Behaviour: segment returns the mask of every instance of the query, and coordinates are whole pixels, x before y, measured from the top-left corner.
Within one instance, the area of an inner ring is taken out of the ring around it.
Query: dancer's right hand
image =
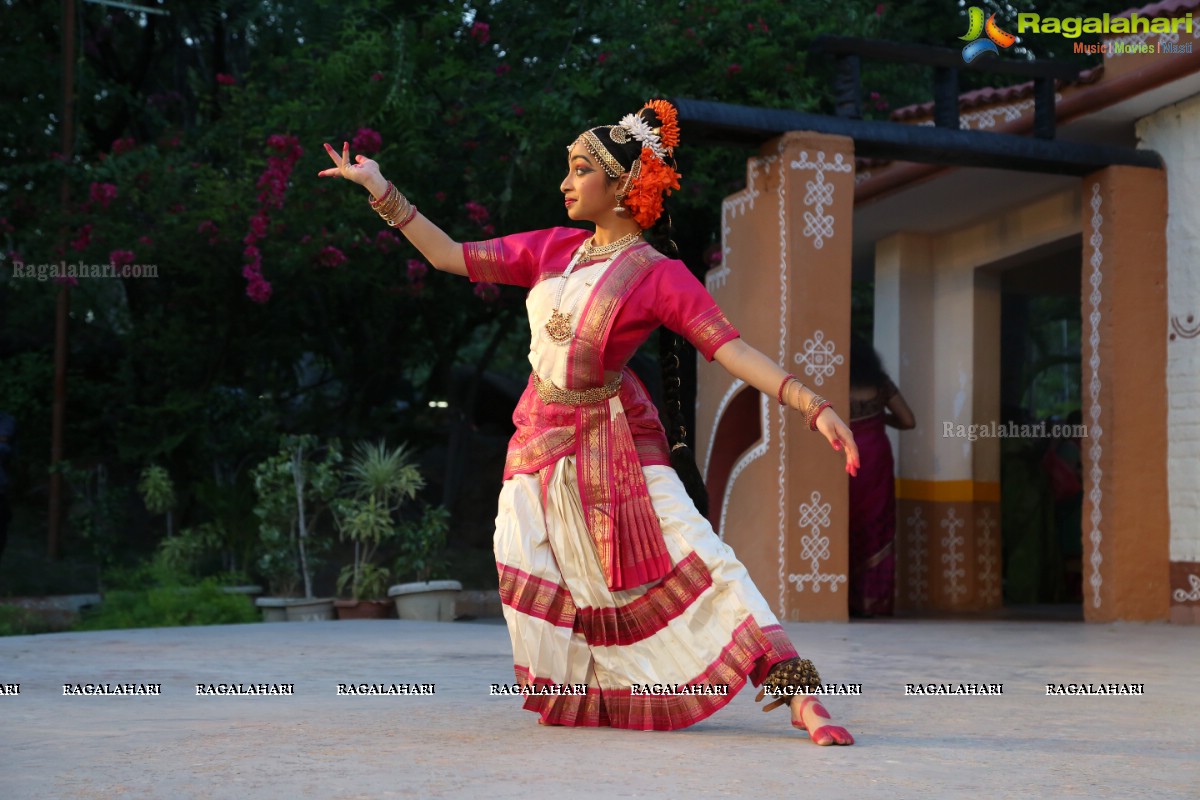
[[[376,194],[376,189],[381,185],[386,189],[386,182],[383,178],[376,162],[360,154],[351,159],[348,141],[344,143],[344,149],[340,155],[328,143],[324,144],[325,149],[336,166],[319,172],[318,177],[341,177],[366,187]]]

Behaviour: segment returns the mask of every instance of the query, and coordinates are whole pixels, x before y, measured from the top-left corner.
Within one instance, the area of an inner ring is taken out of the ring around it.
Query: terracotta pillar
[[[747,341],[830,400],[845,417],[848,401],[848,366],[854,158],[851,139],[803,132],[791,133],[765,144],[758,157],[748,160],[746,189],[725,199],[722,209],[722,265],[707,275],[707,287]],[[709,511],[715,526],[744,562],[756,584],[781,618],[789,620],[844,620],[847,616],[847,485],[842,456],[831,450],[822,436],[806,430],[800,413],[781,409],[775,401],[735,381],[719,367],[700,366],[697,423],[698,456],[712,492],[722,500]]]
[[[1166,268],[1166,173],[1130,167],[1110,167],[1083,178],[1082,353],[1083,422],[1088,426],[1088,437],[1082,443],[1084,482],[1083,526],[1084,610],[1087,621],[1164,620],[1169,615],[1169,528],[1167,465],[1166,345],[1167,341]]]

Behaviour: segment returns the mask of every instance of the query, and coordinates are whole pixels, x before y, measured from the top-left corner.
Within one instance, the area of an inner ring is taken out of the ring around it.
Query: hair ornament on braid
[[[625,129],[631,136],[641,144],[643,148],[650,149],[658,159],[665,159],[667,154],[661,140],[639,112],[638,114],[628,114],[620,120],[619,126]]]

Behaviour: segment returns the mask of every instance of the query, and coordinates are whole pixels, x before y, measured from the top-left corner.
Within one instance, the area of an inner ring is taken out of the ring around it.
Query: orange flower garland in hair
[[[674,106],[665,100],[655,99],[647,103],[644,107],[653,110],[657,116],[661,126],[659,134],[661,142],[668,148],[672,149],[679,144],[679,132],[677,112]]]
[[[630,186],[625,197],[624,204],[632,217],[642,229],[650,229],[662,214],[664,196],[680,188],[679,180],[680,176],[673,168],[657,158],[649,148],[643,148],[640,157],[641,171],[636,182]]]
[[[651,228],[662,214],[664,197],[680,187],[679,180],[681,176],[673,167],[658,157],[650,147],[644,146],[640,155],[640,170],[637,180],[627,190],[624,203],[631,216],[643,230]],[[659,126],[655,132],[669,155],[680,139],[676,108],[667,101],[656,99],[647,103],[643,108],[652,110],[657,117]]]

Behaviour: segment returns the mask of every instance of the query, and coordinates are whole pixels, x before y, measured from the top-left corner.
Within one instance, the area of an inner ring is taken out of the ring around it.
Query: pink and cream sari
[[[563,285],[559,309],[570,312],[575,335],[566,345],[553,342],[545,331],[567,265],[587,231],[556,229],[464,245],[471,278],[531,287],[527,301],[531,331],[530,362],[537,379],[569,394],[592,389],[592,398],[620,372],[620,389],[606,398],[571,404],[543,400],[533,375],[513,418],[518,429],[510,445],[496,521],[494,548],[518,683],[535,687],[587,686],[586,694],[529,694],[524,706],[551,724],[666,730],[691,726],[725,705],[749,680],[758,686],[771,666],[796,653],[741,563],[697,511],[669,462],[665,436],[645,388],[624,364],[652,329],[663,323],[687,336],[708,360],[720,345],[738,335],[683,263],[665,258],[645,244],[634,245],[609,261],[577,266]],[[644,693],[646,687],[727,687],[726,693]]]

